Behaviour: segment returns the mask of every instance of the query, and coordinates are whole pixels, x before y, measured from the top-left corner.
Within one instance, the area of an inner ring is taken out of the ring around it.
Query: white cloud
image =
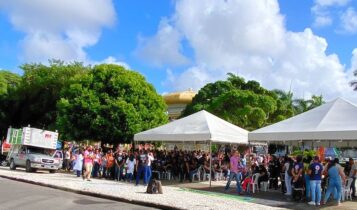
[[[313,24],[314,27],[323,27],[327,26],[332,25],[333,21],[331,17],[328,15],[323,15],[321,14],[316,16],[314,21]]]
[[[344,6],[350,2],[352,0],[315,0],[315,4],[321,6]]]
[[[27,62],[40,61],[46,61],[53,58],[67,61],[72,60],[77,60],[84,61],[88,58],[84,49],[97,43],[100,37],[102,28],[111,26],[115,21],[115,12],[112,0],[78,0],[74,1],[70,0],[61,0],[60,2],[56,0],[12,0],[0,3],[0,9],[4,10],[8,15],[11,22],[14,28],[25,33],[25,37],[21,43],[23,50],[22,59]]]
[[[327,54],[326,50],[328,45],[325,39],[316,35],[308,28],[302,32],[296,33],[287,30],[284,24],[284,17],[280,14],[278,2],[270,0],[253,0],[249,1],[243,0],[229,1],[205,0],[197,1],[181,0],[176,2],[176,12],[171,16],[175,18],[171,26],[181,33],[192,48],[195,59],[193,66],[182,73],[169,71],[165,87],[172,87],[172,90],[184,90],[190,88],[198,89],[208,82],[215,81],[226,77],[227,72],[236,73],[248,79],[253,79],[261,82],[263,86],[271,89],[276,88],[289,90],[291,82],[295,97],[308,96],[314,94],[322,94],[328,100],[341,96],[352,99],[357,100],[357,94],[353,93],[349,83],[351,79],[346,72],[347,68],[339,60],[337,54]],[[179,42],[174,46],[180,46]]]
[[[169,69],[166,71],[167,77],[166,81],[163,82],[163,85],[167,87],[174,87],[174,90],[178,91],[182,91],[190,89],[197,92],[198,90],[206,84],[212,81],[212,73],[209,73],[204,67],[194,66],[188,69],[182,73],[180,74],[174,74],[174,72],[173,71]]]
[[[114,64],[122,66],[126,68],[126,69],[130,69],[130,65],[123,61],[121,61],[116,58],[112,56],[110,56],[101,61],[98,61],[90,62],[95,65],[104,63],[107,64]]]
[[[147,38],[139,37],[139,45],[135,52],[137,56],[151,64],[155,66],[171,65],[175,66],[187,64],[190,61],[186,57],[182,55],[182,47],[180,43],[182,36],[179,31],[177,31],[175,27],[172,26],[166,18],[163,18],[160,23],[157,34],[155,36]]]
[[[311,9],[314,19],[313,26],[316,27],[324,27],[329,26],[333,24],[333,18],[330,9],[332,7],[342,7],[347,5],[352,0],[315,0],[314,5]]]
[[[349,7],[341,16],[341,17],[342,30],[345,32],[354,34],[357,33],[357,14],[353,7]]]

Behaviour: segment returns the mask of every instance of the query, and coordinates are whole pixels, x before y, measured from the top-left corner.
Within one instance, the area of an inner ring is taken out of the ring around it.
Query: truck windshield
[[[26,149],[28,149],[28,153],[31,154],[47,154],[44,148],[29,147]]]

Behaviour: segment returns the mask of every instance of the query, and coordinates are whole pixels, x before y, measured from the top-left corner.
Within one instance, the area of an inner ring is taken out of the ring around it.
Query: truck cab
[[[10,163],[10,170],[16,170],[16,167],[24,167],[26,170],[26,172],[34,172],[38,169],[47,170],[51,173],[55,173],[59,169],[60,165],[60,161],[54,158],[53,155],[54,150],[31,146],[25,145],[13,145],[8,156],[8,159]]]

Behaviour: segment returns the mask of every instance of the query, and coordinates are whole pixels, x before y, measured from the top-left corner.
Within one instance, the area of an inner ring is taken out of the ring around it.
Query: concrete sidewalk
[[[265,209],[263,210],[284,209],[282,208],[274,207],[253,203],[251,198],[234,195],[226,195],[222,193],[203,193],[200,191],[190,190],[185,188],[181,188],[168,186],[163,187],[164,194],[149,194],[145,193],[146,187],[141,185],[139,186],[134,186],[134,184],[104,180],[94,179],[90,182],[82,180],[82,178],[78,178],[73,175],[60,173],[50,174],[47,172],[27,173],[19,169],[15,171],[11,171],[6,167],[0,167],[0,177],[9,178],[14,180],[23,181],[31,183],[55,188],[98,197],[121,201],[164,209],[231,209],[237,208],[246,210]]]

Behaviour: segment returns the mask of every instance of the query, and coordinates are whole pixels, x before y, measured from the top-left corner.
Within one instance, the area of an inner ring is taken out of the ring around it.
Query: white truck
[[[16,170],[16,167],[24,167],[26,170],[26,172],[34,172],[39,169],[49,170],[50,173],[55,173],[59,169],[60,165],[60,161],[52,156],[55,151],[57,144],[58,137],[58,133],[50,131],[34,128],[29,127],[25,127],[21,129],[8,128],[7,143],[11,144],[11,148],[9,154],[8,152],[7,160],[10,164],[10,170]]]

